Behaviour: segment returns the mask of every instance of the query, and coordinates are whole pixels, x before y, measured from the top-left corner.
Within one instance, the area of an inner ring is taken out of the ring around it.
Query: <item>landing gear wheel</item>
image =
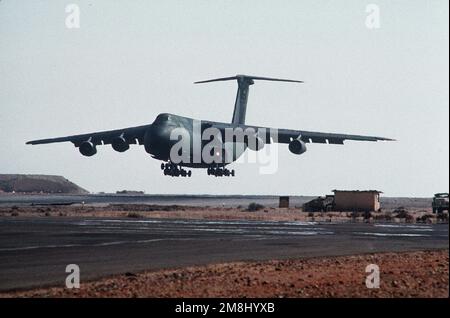
[[[235,170],[230,170],[224,167],[219,167],[219,166],[217,167],[211,167],[207,168],[207,173],[208,175],[212,175],[216,177],[220,177],[227,176],[225,177],[235,176]]]
[[[184,169],[180,166],[173,163],[169,161],[168,163],[163,163],[161,164],[161,168],[163,171],[164,175],[167,175],[173,177],[181,177],[179,176],[186,177],[190,177],[192,173],[191,172],[190,170],[188,171]]]

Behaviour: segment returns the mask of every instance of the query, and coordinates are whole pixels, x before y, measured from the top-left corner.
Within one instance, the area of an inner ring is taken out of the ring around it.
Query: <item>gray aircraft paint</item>
[[[208,121],[201,121],[190,118],[168,113],[158,114],[153,124],[116,130],[30,141],[26,144],[37,145],[58,142],[72,142],[84,156],[91,156],[96,154],[98,145],[112,144],[114,149],[120,152],[127,150],[129,144],[139,144],[144,145],[145,149],[153,158],[171,163],[170,153],[172,148],[182,137],[189,141],[188,153],[188,161],[177,162],[176,165],[195,168],[222,167],[236,160],[242,155],[253,140],[249,144],[249,139],[261,140],[263,144],[274,142],[289,144],[289,150],[293,153],[299,155],[306,151],[305,143],[343,144],[345,140],[368,141],[388,141],[393,139],[381,137],[328,133],[283,129],[277,129],[245,125],[245,116],[248,99],[249,87],[257,80],[299,83],[303,81],[243,75],[236,76],[195,82],[195,84],[222,81],[237,80],[238,86],[232,122],[227,123]],[[209,129],[214,129],[217,133],[213,139],[217,138],[222,144],[217,155],[218,159],[211,162],[202,156],[198,158],[199,152],[204,150],[210,140],[204,140],[203,133]],[[254,135],[246,136],[244,143],[223,139],[229,129],[240,131],[255,131]],[[194,123],[200,125],[200,129],[194,129]],[[201,139],[201,147],[197,146]],[[178,138],[172,138],[178,133]],[[275,138],[273,138],[273,131],[275,131]]]

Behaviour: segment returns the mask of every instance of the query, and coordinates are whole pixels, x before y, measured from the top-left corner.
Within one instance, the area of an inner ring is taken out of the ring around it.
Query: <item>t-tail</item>
[[[303,83],[303,81],[293,80],[287,79],[271,78],[254,76],[242,75],[235,75],[237,76],[221,78],[195,82],[195,84],[213,82],[220,81],[237,80],[238,84],[238,88],[235,103],[232,121],[233,124],[245,124],[246,111],[248,99],[249,86],[254,84],[254,80],[262,80],[273,81],[288,82]]]

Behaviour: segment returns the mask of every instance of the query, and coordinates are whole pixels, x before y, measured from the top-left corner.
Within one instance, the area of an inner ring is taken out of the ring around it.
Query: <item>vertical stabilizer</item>
[[[243,76],[237,78],[238,84],[238,88],[236,96],[232,121],[233,124],[245,124],[246,111],[248,99],[249,90],[249,86],[254,84],[254,81],[251,79]]]
[[[263,77],[243,75],[235,75],[237,76],[201,81],[195,82],[195,84],[213,82],[220,81],[237,80],[238,84],[238,88],[235,103],[232,121],[233,124],[245,124],[246,111],[248,99],[249,90],[249,86],[254,84],[254,80],[262,80],[273,81],[290,82],[303,83],[302,81],[283,79]]]

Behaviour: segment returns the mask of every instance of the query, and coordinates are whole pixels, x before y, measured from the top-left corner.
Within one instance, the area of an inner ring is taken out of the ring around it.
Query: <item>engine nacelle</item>
[[[92,156],[96,154],[97,152],[96,146],[91,142],[90,141],[86,141],[80,144],[82,145],[79,146],[79,150],[82,155],[87,156]]]
[[[130,147],[129,145],[123,136],[119,136],[119,137],[114,138],[111,143],[113,149],[118,152],[123,152],[127,151]]]
[[[263,139],[260,137],[256,135],[252,136],[245,136],[245,142],[248,148],[254,151],[257,151],[262,149],[263,148],[264,148],[265,143]]]
[[[307,149],[305,144],[300,138],[292,140],[289,144],[289,148],[290,152],[291,152],[298,155],[303,154]]]

